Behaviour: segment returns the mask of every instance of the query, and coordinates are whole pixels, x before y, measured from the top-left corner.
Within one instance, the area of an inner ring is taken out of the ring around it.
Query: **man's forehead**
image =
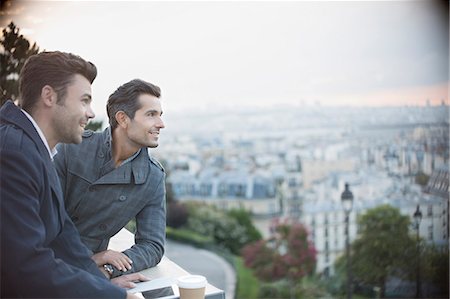
[[[141,107],[159,107],[159,108],[161,107],[161,103],[160,98],[150,94],[140,94],[138,99],[141,105]]]

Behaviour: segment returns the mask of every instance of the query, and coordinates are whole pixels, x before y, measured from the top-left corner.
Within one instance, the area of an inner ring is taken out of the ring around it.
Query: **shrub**
[[[186,224],[189,216],[188,210],[184,204],[177,201],[172,201],[168,203],[167,210],[167,217],[166,221],[168,226],[170,227],[177,228],[181,227]]]
[[[235,254],[239,254],[239,253],[243,246],[253,241],[258,235],[257,231],[253,228],[256,232],[252,231],[252,227],[245,223],[245,216],[240,212],[235,212],[229,214],[212,206],[196,202],[191,202],[187,204],[189,216],[187,223],[186,228],[205,236],[212,238],[216,244],[228,249]],[[240,224],[237,218],[244,223],[245,224]]]

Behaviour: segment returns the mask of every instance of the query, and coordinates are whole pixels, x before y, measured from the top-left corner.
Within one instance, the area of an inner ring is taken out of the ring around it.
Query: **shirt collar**
[[[39,136],[43,142],[48,151],[50,157],[53,162],[53,158],[57,153],[56,147],[52,149],[50,149],[49,145],[45,136],[40,128],[35,121],[32,116],[25,111],[26,110],[20,109],[31,122],[35,128],[38,133]]]

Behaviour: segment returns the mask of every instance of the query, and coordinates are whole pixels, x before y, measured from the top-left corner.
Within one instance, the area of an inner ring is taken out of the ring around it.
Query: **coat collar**
[[[147,178],[150,174],[150,160],[147,148],[142,147],[138,155],[134,159],[107,173],[98,179],[94,184],[126,184],[131,183],[133,178],[135,184],[142,184],[146,182]],[[112,158],[112,143],[111,130],[108,126],[102,133],[101,144],[103,153],[105,154],[107,158],[106,160],[110,162]]]
[[[63,195],[57,174],[52,160],[44,143],[33,124],[17,106],[12,101],[8,101],[0,108],[0,124],[11,125],[21,129],[35,144],[40,155],[43,159],[44,167],[46,167],[50,180],[50,188],[54,190],[58,201],[59,211],[59,220],[62,226],[64,222],[62,215],[65,215],[65,210],[63,200]]]
[[[1,107],[0,114],[0,124],[10,124],[22,129],[33,141],[37,146],[39,151],[42,156],[47,158],[51,163],[51,159],[48,152],[47,148],[32,123],[22,111],[12,101],[8,101]]]

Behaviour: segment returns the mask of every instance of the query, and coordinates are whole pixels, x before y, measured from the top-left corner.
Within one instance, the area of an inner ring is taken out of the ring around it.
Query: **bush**
[[[299,281],[304,277],[313,273],[316,265],[316,251],[312,243],[308,238],[308,233],[305,227],[301,224],[296,222],[290,223],[286,221],[281,223],[274,223],[271,237],[266,240],[260,240],[244,247],[242,251],[242,256],[245,262],[245,265],[253,269],[258,278],[267,281],[272,281],[287,278],[291,281]]]
[[[172,201],[168,203],[167,210],[167,217],[166,221],[168,226],[170,227],[177,228],[181,227],[186,224],[189,216],[188,210],[184,204],[177,201]]]
[[[245,245],[259,240],[263,238],[261,234],[256,228],[253,224],[251,218],[251,214],[247,211],[243,209],[233,209],[229,211],[228,210],[227,215],[233,218],[245,229],[245,233],[247,236],[248,241],[243,245]]]
[[[187,205],[189,216],[187,223],[186,228],[204,236],[206,236],[214,240],[216,244],[228,249],[234,254],[239,254],[241,248],[252,241],[252,238],[255,238],[255,232],[250,232],[253,234],[249,236],[249,226],[240,224],[236,217],[245,223],[243,213],[237,212],[234,214],[239,216],[231,216],[227,213],[216,208],[202,203],[194,202],[189,202]]]
[[[166,231],[166,237],[173,240],[192,245],[197,247],[201,247],[204,248],[214,242],[211,238],[201,235],[189,230],[185,229],[173,229],[167,226]]]

